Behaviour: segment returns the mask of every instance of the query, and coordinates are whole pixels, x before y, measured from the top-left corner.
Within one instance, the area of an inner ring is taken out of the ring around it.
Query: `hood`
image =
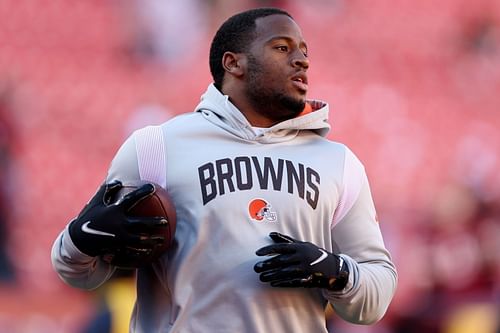
[[[201,100],[194,112],[200,112],[209,121],[233,134],[246,140],[256,141],[262,143],[271,143],[285,141],[293,139],[299,132],[305,130],[312,131],[321,136],[326,136],[330,129],[328,121],[328,115],[329,111],[327,103],[317,100],[308,100],[308,104],[312,107],[295,118],[284,121],[263,130],[255,131],[242,113],[232,104],[227,95],[223,95],[213,84],[210,84],[205,93],[201,96]]]

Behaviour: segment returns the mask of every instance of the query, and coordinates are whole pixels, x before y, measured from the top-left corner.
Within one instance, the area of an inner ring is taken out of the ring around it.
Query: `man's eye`
[[[277,49],[283,52],[287,52],[288,51],[288,47],[286,46],[278,46]]]

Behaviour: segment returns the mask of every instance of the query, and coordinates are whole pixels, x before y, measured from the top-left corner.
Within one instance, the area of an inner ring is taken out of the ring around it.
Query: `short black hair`
[[[220,27],[216,33],[211,43],[209,59],[210,70],[214,81],[214,85],[220,90],[223,82],[225,71],[222,65],[222,58],[225,52],[232,52],[239,53],[246,52],[254,37],[253,35],[256,26],[255,23],[256,19],[272,15],[285,15],[293,19],[291,15],[282,9],[270,7],[263,7],[249,10],[236,14],[225,21]]]

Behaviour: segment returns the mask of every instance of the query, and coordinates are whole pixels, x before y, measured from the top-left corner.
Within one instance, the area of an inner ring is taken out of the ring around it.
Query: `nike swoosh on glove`
[[[155,190],[154,186],[150,184],[145,184],[124,196],[114,203],[113,199],[122,187],[121,182],[115,181],[108,184],[102,184],[96,193],[75,219],[69,223],[69,234],[76,247],[82,252],[90,256],[97,256],[112,253],[117,249],[127,246],[140,254],[149,251],[165,241],[163,229],[168,228],[168,221],[162,217],[138,217],[129,215],[128,211],[140,201],[153,194]]]
[[[270,245],[263,247],[256,251],[257,256],[272,256],[271,258],[258,262],[254,267],[255,272],[260,273],[260,280],[263,282],[270,282],[271,286],[276,287],[301,287],[310,288],[314,287],[323,288],[334,291],[342,290],[347,283],[349,274],[346,263],[340,256],[331,253],[309,242],[302,242],[277,232],[271,232],[269,235],[275,244]]]

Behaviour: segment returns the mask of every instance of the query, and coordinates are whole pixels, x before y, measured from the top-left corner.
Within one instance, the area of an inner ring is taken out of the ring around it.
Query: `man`
[[[137,131],[122,145],[111,165],[106,182],[77,218],[72,221],[55,242],[52,255],[53,264],[62,279],[74,286],[86,289],[96,288],[107,280],[115,268],[102,259],[119,242],[106,234],[123,235],[120,224],[131,220],[125,209],[154,190],[146,185],[131,193],[120,204],[110,204],[108,199],[124,181],[138,179],[155,181],[166,187],[173,198],[177,213],[177,227],[174,244],[160,260],[137,271],[137,299],[131,322],[131,332],[326,332],[324,310],[329,301],[339,316],[350,322],[368,324],[378,321],[384,314],[395,292],[397,275],[389,254],[384,245],[364,168],[351,151],[343,145],[326,139],[328,108],[325,102],[306,100],[309,62],[307,45],[298,26],[288,13],[278,9],[262,8],[240,13],[228,19],[216,33],[210,49],[210,68],[215,82],[209,86],[195,112],[179,116],[159,126]],[[160,220],[143,218],[141,224],[159,227]],[[82,232],[83,225],[105,234],[99,235]],[[140,248],[141,239],[123,236]]]

